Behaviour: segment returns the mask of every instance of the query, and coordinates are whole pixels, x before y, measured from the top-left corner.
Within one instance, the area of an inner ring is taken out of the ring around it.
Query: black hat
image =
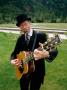
[[[25,14],[20,14],[22,15],[18,15],[16,18],[17,21],[16,26],[19,26],[22,22],[27,21],[25,20],[31,21],[31,18],[29,17]]]

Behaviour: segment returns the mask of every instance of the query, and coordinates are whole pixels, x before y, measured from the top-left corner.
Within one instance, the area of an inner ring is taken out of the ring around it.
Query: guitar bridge
[[[19,71],[22,73],[24,70],[23,63],[22,63],[19,68]]]

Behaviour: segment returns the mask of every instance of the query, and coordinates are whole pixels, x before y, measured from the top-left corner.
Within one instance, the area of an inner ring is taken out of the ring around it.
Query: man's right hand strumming
[[[12,61],[11,59],[11,64],[19,67],[21,66],[21,61],[18,59],[13,59]]]

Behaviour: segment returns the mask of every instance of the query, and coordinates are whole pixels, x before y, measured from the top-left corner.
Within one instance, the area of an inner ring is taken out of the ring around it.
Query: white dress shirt
[[[31,28],[30,31],[26,33],[25,34],[25,41],[28,37],[28,40],[30,40],[31,35],[32,37],[33,31]],[[26,39],[26,37],[27,37],[27,38]]]

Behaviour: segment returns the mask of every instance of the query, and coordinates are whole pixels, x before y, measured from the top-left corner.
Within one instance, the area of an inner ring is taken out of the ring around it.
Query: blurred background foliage
[[[48,22],[52,23],[61,22],[66,23],[67,21],[67,0],[0,0],[0,24],[3,23],[15,23],[15,19],[18,14],[25,13],[32,17],[32,22],[46,22],[50,23]]]

